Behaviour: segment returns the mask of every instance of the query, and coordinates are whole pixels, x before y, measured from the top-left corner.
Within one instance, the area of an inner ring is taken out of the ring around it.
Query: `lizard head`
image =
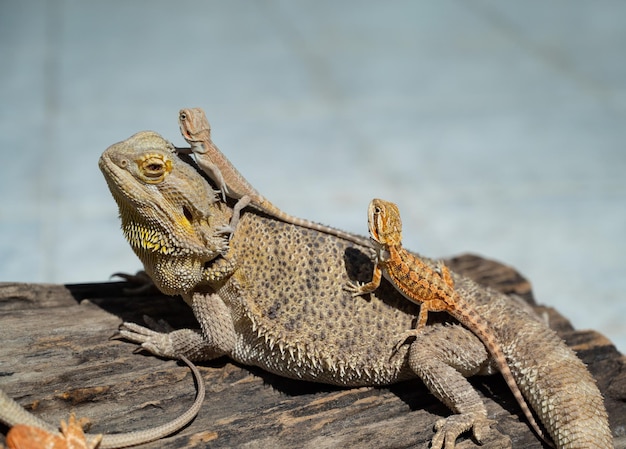
[[[99,166],[118,205],[124,235],[159,288],[166,293],[179,293],[200,281],[203,265],[225,250],[226,241],[215,229],[228,223],[217,203],[216,193],[199,174],[174,153],[174,146],[156,133],[147,131],[138,133],[126,140],[112,145],[100,157]]]
[[[210,137],[211,127],[202,108],[188,108],[179,110],[179,126],[181,133],[186,141],[191,145],[195,152],[199,151],[204,152],[203,148],[201,148],[202,141],[209,141]]]
[[[382,246],[392,246],[401,244],[401,237],[402,225],[399,210],[396,204],[379,199],[373,199],[370,203],[368,210],[368,224],[370,235],[373,241]]]

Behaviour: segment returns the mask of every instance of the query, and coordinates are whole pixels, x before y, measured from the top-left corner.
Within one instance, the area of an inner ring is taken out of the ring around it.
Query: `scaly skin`
[[[252,213],[244,214],[224,256],[209,248],[214,258],[198,265],[196,259],[207,260],[207,250],[186,243],[190,231],[194,242],[228,224],[231,209],[215,199],[215,192],[207,190],[206,180],[179,161],[166,141],[154,133],[141,133],[106,150],[99,163],[118,203],[124,228],[143,229],[165,242],[158,251],[132,239],[140,234],[126,233],[148,271],[158,287],[169,294],[180,293],[191,307],[200,325],[200,330],[184,329],[162,334],[128,322],[122,326],[121,335],[157,355],[167,357],[183,354],[193,360],[206,360],[225,355],[241,363],[257,366],[282,376],[344,386],[384,385],[419,376],[432,393],[456,413],[437,422],[432,448],[453,447],[459,434],[470,429],[479,438],[490,429],[485,406],[465,377],[493,372],[493,362],[480,339],[459,324],[432,324],[413,340],[396,347],[398,336],[410,328],[420,308],[407,300],[393,286],[383,285],[366,299],[356,300],[343,287],[350,281],[364,281],[373,272],[368,247],[355,245],[341,238]],[[602,397],[585,366],[551,329],[509,297],[450,271],[456,292],[490,324],[517,384],[559,448],[612,448],[612,441]],[[140,173],[124,177],[120,173],[137,167],[118,161],[140,159],[145,152],[157,156],[171,168],[160,182],[148,183]],[[200,211],[195,209],[188,196],[163,194],[162,188],[182,192],[207,192]],[[169,213],[179,217],[181,208],[190,211],[186,218],[193,226],[162,218]],[[426,258],[421,259],[430,269],[437,270],[438,264]],[[142,204],[141,214],[134,210]]]
[[[404,296],[411,301],[421,305],[416,327],[413,331],[409,331],[403,335],[402,341],[411,336],[418,336],[426,324],[429,311],[447,312],[479,337],[485,345],[529,422],[537,434],[549,444],[531,412],[516,382],[500,345],[488,322],[481,317],[472,306],[454,290],[454,283],[446,266],[441,262],[435,271],[417,257],[402,247],[402,224],[398,207],[394,203],[374,198],[368,207],[368,227],[376,252],[376,260],[372,280],[366,284],[347,283],[346,289],[355,297],[372,293],[379,288],[383,276]]]
[[[179,113],[179,124],[182,135],[189,144],[199,166],[217,185],[221,192],[224,200],[228,197],[239,200],[235,206],[233,214],[229,227],[234,232],[237,226],[241,210],[247,206],[251,206],[282,221],[326,233],[359,244],[369,246],[368,239],[327,226],[287,214],[261,195],[241,174],[212,141],[210,133],[211,129],[205,114],[201,108],[182,109]],[[177,150],[184,152],[185,148]]]

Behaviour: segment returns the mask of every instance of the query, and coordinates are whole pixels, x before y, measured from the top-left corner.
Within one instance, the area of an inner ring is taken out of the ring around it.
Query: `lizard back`
[[[265,368],[283,375],[343,385],[385,384],[416,376],[407,370],[405,365],[406,347],[394,354],[396,340],[388,337],[400,334],[411,327],[419,307],[406,301],[390,285],[383,289],[384,299],[376,295],[356,301],[342,288],[349,276],[362,277],[373,267],[366,248],[359,248],[326,234],[250,213],[245,213],[230,244],[232,253],[237,260],[246,279],[253,280],[246,284],[245,308],[247,312],[240,327],[254,330],[247,335],[248,341],[263,342],[276,347],[274,354],[286,354],[292,362],[287,369],[281,362],[275,367],[268,353]],[[233,298],[238,295],[226,286],[219,293]],[[243,363],[255,363],[245,351],[239,354]]]

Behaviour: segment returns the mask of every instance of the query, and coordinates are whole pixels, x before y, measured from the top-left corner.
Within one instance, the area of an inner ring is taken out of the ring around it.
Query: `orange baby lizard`
[[[376,254],[376,262],[371,282],[365,284],[348,283],[346,287],[355,297],[373,292],[379,287],[383,275],[401,293],[409,300],[421,305],[416,328],[406,335],[417,335],[426,324],[429,311],[447,312],[465,326],[482,341],[491,355],[509,387],[531,425],[537,434],[547,441],[542,431],[535,420],[513,376],[501,346],[489,323],[480,316],[476,309],[455,292],[454,283],[447,267],[441,262],[436,269],[432,269],[418,257],[405,250],[402,246],[402,225],[398,207],[393,203],[378,199],[372,199],[368,209],[368,222],[369,230]]]

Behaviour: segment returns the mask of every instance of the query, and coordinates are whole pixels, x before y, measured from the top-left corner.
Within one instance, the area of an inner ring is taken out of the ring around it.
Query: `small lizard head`
[[[372,240],[377,243],[384,246],[392,246],[401,244],[401,237],[402,225],[399,210],[396,204],[379,199],[373,199],[370,203],[368,210],[368,222],[369,230]]]
[[[181,133],[187,142],[191,145],[194,152],[205,152],[202,146],[202,142],[210,140],[211,127],[202,108],[187,108],[179,110],[179,126]]]

